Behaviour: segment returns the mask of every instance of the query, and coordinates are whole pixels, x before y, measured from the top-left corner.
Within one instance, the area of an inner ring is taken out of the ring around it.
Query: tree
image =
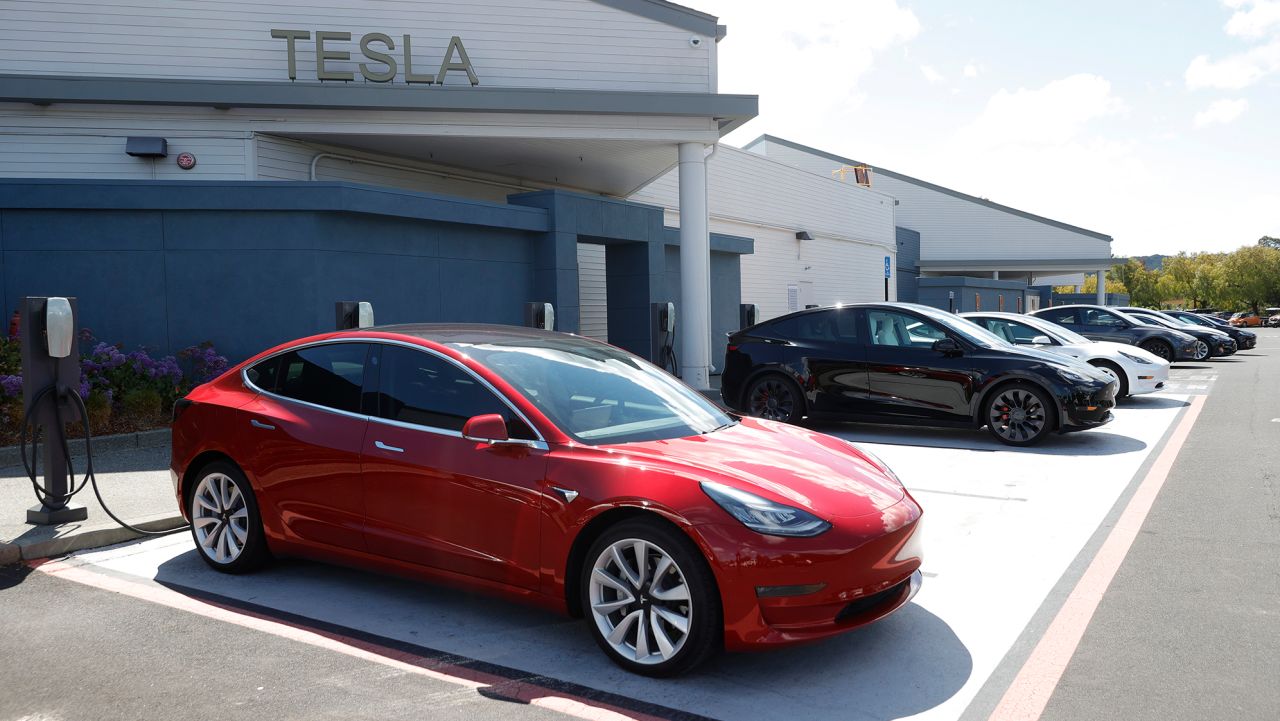
[[[1280,249],[1280,238],[1277,238],[1269,236],[1264,236],[1259,239],[1257,244],[1260,246],[1264,246],[1273,248]]]
[[[1131,258],[1126,263],[1113,265],[1109,275],[1125,288],[1130,297],[1130,303],[1136,306],[1159,306],[1163,298],[1158,286],[1161,273],[1157,271],[1149,271],[1141,261]]]
[[[1229,300],[1249,307],[1257,314],[1269,301],[1280,300],[1280,250],[1266,245],[1244,246],[1227,255],[1223,262],[1224,295]]]

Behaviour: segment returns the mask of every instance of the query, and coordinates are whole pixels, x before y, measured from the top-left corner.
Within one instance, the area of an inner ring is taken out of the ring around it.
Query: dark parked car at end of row
[[[1213,357],[1222,357],[1234,354],[1238,349],[1234,338],[1220,329],[1188,324],[1156,310],[1134,307],[1119,307],[1118,309],[1141,321],[1161,326],[1190,335],[1205,343],[1210,353],[1204,358],[1195,359],[1202,360]]]
[[[1165,360],[1172,362],[1183,360],[1202,360],[1208,357],[1211,351],[1207,343],[1181,331],[1145,323],[1117,309],[1094,305],[1064,305],[1041,309],[1030,313],[1065,327],[1092,340],[1124,343],[1137,346]]]
[[[1215,319],[1190,312],[1175,310],[1163,310],[1158,312],[1162,315],[1182,323],[1219,331],[1228,335],[1236,344],[1238,350],[1247,350],[1257,347],[1257,333],[1232,326],[1224,322],[1219,322]]]
[[[1064,432],[1097,427],[1111,420],[1118,384],[1088,365],[1042,351],[1014,346],[968,321],[935,308],[906,303],[878,303],[811,309],[793,313],[729,334],[721,391],[725,404],[745,414],[792,423],[806,417],[926,426],[987,427],[994,437],[1007,445],[1025,446],[1040,442],[1053,431]]]

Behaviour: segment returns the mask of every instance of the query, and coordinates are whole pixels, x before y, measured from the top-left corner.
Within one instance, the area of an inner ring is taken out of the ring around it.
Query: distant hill
[[[1171,256],[1159,254],[1154,255],[1142,256],[1134,256],[1131,258],[1141,261],[1147,270],[1152,271],[1162,269],[1164,260]]]

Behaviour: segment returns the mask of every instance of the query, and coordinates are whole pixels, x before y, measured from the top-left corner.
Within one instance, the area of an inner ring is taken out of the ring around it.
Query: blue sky
[[[687,5],[719,16],[730,32],[719,48],[720,91],[753,93],[761,96],[761,116],[727,139],[738,146],[765,132],[1114,236],[1115,255],[1230,250],[1280,230],[1280,0],[1208,0],[1096,2],[944,2],[940,0],[796,0],[788,5],[762,0],[691,0]]]

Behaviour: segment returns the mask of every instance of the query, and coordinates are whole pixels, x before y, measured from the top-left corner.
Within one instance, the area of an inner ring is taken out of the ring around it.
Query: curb
[[[45,539],[33,539],[28,542],[0,542],[0,566],[64,555],[77,551],[112,545],[143,537],[108,520],[91,526],[77,528],[67,534]],[[175,529],[185,525],[185,519],[174,513],[154,514],[137,519],[127,519],[130,524],[147,531],[162,531]]]
[[[171,433],[170,428],[161,428],[147,431],[94,437],[92,442],[95,453],[113,453],[141,448],[150,448],[170,445]],[[0,468],[22,466],[20,446],[0,446]],[[69,439],[73,458],[83,457],[83,439]],[[0,560],[4,557],[0,550]]]

